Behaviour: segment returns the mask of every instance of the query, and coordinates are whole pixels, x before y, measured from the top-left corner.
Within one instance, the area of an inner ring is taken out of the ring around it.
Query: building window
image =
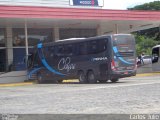
[[[0,29],[0,47],[5,47],[5,29],[1,28]]]
[[[41,41],[45,42],[49,42],[52,41],[53,37],[52,36],[52,31],[54,30],[50,29],[38,29],[28,28],[28,44],[29,46],[33,46],[37,44]],[[13,46],[25,46],[25,33],[23,28],[14,28],[13,31]]]

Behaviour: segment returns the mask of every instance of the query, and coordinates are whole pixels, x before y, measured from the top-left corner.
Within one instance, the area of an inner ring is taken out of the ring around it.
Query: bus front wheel
[[[87,80],[85,75],[83,71],[82,71],[78,73],[79,81],[79,82],[85,84],[83,83],[87,83]]]
[[[120,79],[117,78],[115,79],[111,79],[112,84],[113,83],[115,83]]]
[[[97,82],[95,75],[93,71],[89,71],[87,75],[88,82],[92,84],[94,83],[98,83]]]

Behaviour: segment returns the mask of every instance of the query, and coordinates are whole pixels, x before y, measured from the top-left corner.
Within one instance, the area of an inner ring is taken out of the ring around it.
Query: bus
[[[117,82],[121,78],[128,77],[136,75],[136,69],[137,67],[136,62],[135,39],[133,35],[129,34],[115,34],[111,35],[106,35],[87,38],[76,38],[61,40],[55,42],[45,43],[40,43],[36,46],[34,51],[28,59],[28,75],[30,79],[33,74],[36,76],[38,83],[44,83],[48,81],[58,82],[62,82],[63,80],[74,79],[79,79],[79,83],[97,83],[98,81],[101,83],[107,82],[109,80],[112,82]]]
[[[156,72],[160,71],[160,45],[157,45],[153,47],[152,50],[152,70],[154,71],[158,71]]]

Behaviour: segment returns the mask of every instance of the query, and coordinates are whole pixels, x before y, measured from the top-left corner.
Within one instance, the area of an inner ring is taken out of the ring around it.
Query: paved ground
[[[143,76],[122,79],[116,84],[111,83],[99,84],[79,84],[75,83],[53,84],[45,84],[41,85],[37,84],[23,86],[5,87],[0,87],[0,113],[24,114],[41,114],[45,113],[50,114],[54,113],[55,114],[85,114],[89,114],[118,113],[134,114],[135,113],[159,113],[160,109],[160,74],[153,74],[155,75]]]

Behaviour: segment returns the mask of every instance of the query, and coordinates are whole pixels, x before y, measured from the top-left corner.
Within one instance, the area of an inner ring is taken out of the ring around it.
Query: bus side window
[[[100,52],[102,52],[106,50],[107,48],[107,40],[105,39],[101,40],[99,40],[99,45],[98,43],[99,51]]]
[[[99,39],[95,41],[92,41],[88,42],[88,48],[89,54],[94,54],[98,53],[103,52],[107,49],[107,40],[105,39]]]
[[[98,49],[98,47],[97,42],[99,41],[89,41],[87,46],[88,48],[88,54],[95,54],[99,52]]]
[[[43,50],[43,56],[44,54],[45,58],[48,58],[50,53],[50,51],[49,53],[50,47],[49,46],[45,46],[42,50]]]
[[[64,56],[65,50],[63,45],[60,45],[56,47],[56,55],[59,56]]]
[[[37,64],[38,64],[38,55],[36,51],[36,54],[34,56],[34,62],[33,60],[34,65]]]
[[[68,56],[72,56],[74,51],[73,48],[75,47],[71,44],[67,44],[69,45],[65,45],[65,55]]]
[[[50,56],[51,57],[55,56],[55,46],[50,46],[49,45],[48,52]]]
[[[87,53],[87,43],[86,42],[82,42],[81,44],[80,42],[78,46],[79,50],[78,54],[81,55],[86,55]]]
[[[28,68],[32,67],[33,61],[34,57],[33,59],[34,55],[35,54],[31,53],[28,55],[29,56],[24,58],[24,63],[28,62],[27,63],[27,68]],[[26,60],[27,60],[27,61],[26,62]]]
[[[33,66],[36,67],[40,65],[41,65],[41,60],[39,59],[38,52],[36,51],[33,58]]]

